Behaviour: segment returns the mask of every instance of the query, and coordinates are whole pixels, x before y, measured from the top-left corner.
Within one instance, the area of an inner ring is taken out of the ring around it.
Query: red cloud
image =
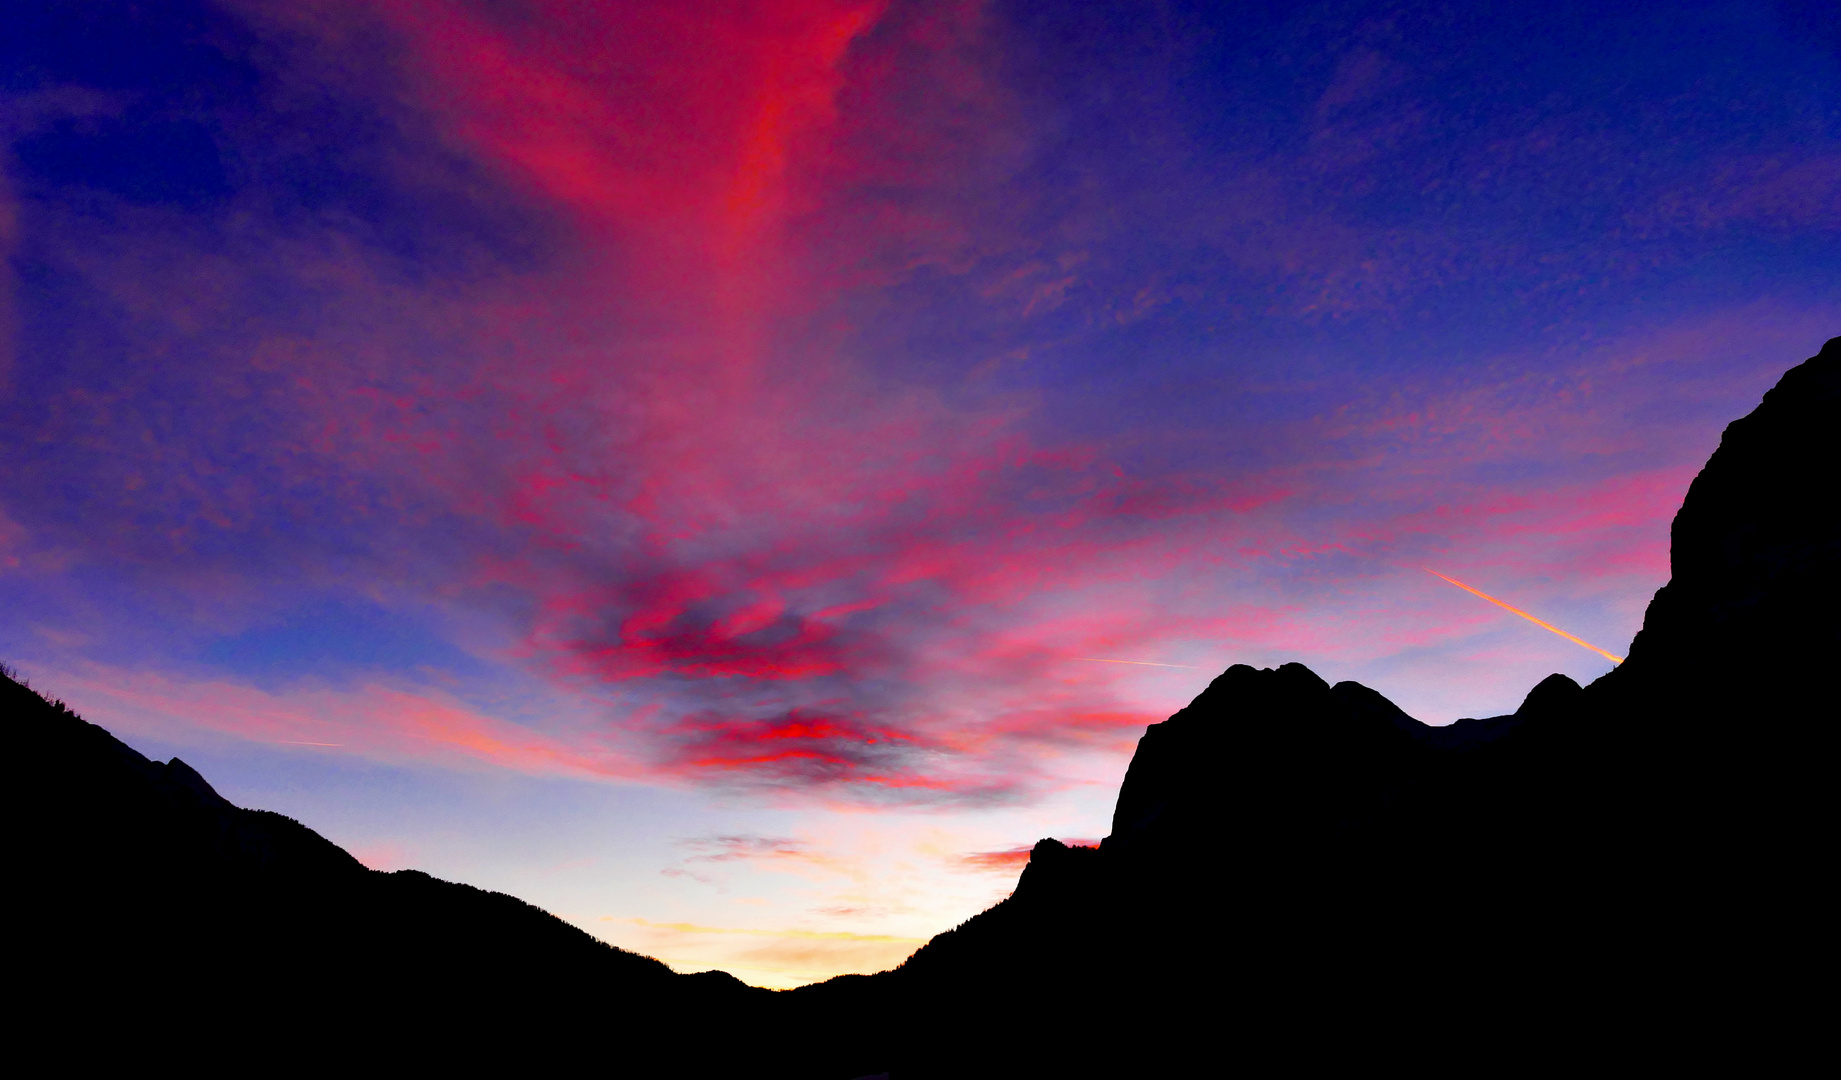
[[[663,751],[660,767],[714,779],[726,774],[749,784],[768,783],[813,788],[847,785],[863,793],[878,788],[904,798],[923,791],[933,797],[987,800],[1004,796],[1008,786],[925,769],[921,759],[944,749],[920,734],[845,716],[794,710],[782,715],[759,719],[727,719],[711,714],[689,716],[651,734]]]
[[[1012,874],[1019,872],[1029,861],[1033,849],[1032,845],[997,851],[969,853],[958,857],[957,862],[971,869]],[[1093,847],[1100,843],[1096,839],[1068,839],[1060,841],[1070,847]]]
[[[414,747],[541,772],[649,768],[649,775],[934,799],[997,798],[1045,782],[1058,754],[1120,751],[1157,713],[1078,656],[1168,659],[1160,650],[1207,641],[1224,667],[1236,642],[1329,648],[1337,631],[1301,627],[1299,596],[1235,586],[1230,574],[1256,560],[1304,582],[1333,561],[1338,584],[1381,573],[1402,549],[1494,550],[1557,537],[1568,572],[1660,572],[1665,524],[1688,473],[1668,463],[1497,492],[1476,470],[1558,456],[1630,454],[1639,436],[1586,415],[1599,371],[1388,393],[1386,380],[1350,386],[1347,406],[1271,424],[1286,456],[1129,458],[1156,435],[1141,424],[1129,445],[1052,431],[1023,400],[983,388],[997,358],[968,381],[908,379],[908,353],[871,354],[876,289],[923,273],[970,273],[988,247],[1014,245],[984,298],[1029,320],[1069,302],[1082,283],[1082,253],[1040,251],[1008,232],[970,240],[969,176],[1007,198],[1002,163],[960,167],[1010,137],[1010,101],[975,53],[979,6],[804,0],[707,6],[544,3],[514,17],[502,5],[414,2],[287,9],[337,49],[375,9],[400,65],[372,95],[409,112],[402,127],[434,130],[466,168],[441,197],[479,193],[519,218],[540,258],[469,261],[438,287],[391,275],[347,238],[256,237],[244,261],[84,231],[71,262],[94,274],[112,303],[167,328],[121,381],[51,397],[35,441],[95,471],[18,470],[77,503],[72,525],[127,563],[205,566],[186,589],[224,588],[215,568],[337,586],[387,580],[418,596],[501,615],[521,631],[522,659],[604,705],[604,731],[542,737],[441,700],[367,697],[378,754]],[[1319,268],[1367,241],[1324,220],[1275,246],[1251,232],[1237,258]],[[269,275],[306,284],[315,301],[283,318],[238,290]],[[1414,260],[1401,248],[1323,296],[1332,309]],[[1283,205],[1275,175],[1237,178],[1251,216]],[[20,533],[0,518],[0,564],[22,558]],[[198,341],[196,324],[257,327]],[[295,716],[274,729],[310,737],[314,724]]]
[[[648,217],[661,225],[715,212],[739,232],[770,208],[795,140],[834,120],[843,52],[882,15],[881,1],[780,0],[768,4],[673,5],[616,8],[547,2],[513,20],[462,5],[392,4],[380,10],[411,41],[428,104],[446,117],[454,134],[521,172],[551,196],[623,225]]]

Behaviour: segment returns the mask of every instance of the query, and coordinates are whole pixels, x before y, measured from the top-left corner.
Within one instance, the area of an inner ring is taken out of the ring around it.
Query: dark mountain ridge
[[[409,872],[378,874],[289,818],[233,807],[183,762],[155,763],[11,681],[0,686],[26,780],[12,785],[14,835],[32,882],[21,972],[47,992],[44,1031],[70,1027],[57,1002],[109,1003],[114,1042],[179,1032],[224,1061],[290,1063],[358,1052],[451,1064],[568,1062],[648,1075],[1129,1076],[1384,1065],[1500,1071],[1605,1062],[1767,1065],[1813,1033],[1815,1000],[1794,989],[1823,975],[1819,867],[1831,846],[1830,739],[1841,571],[1841,448],[1829,424],[1841,411],[1841,339],[1832,340],[1733,425],[1689,492],[1672,530],[1673,579],[1656,595],[1626,663],[1585,688],[1558,674],[1537,684],[1514,714],[1428,728],[1359,683],[1329,684],[1301,665],[1229,668],[1182,711],[1145,731],[1121,787],[1110,835],[1096,848],[1039,841],[1011,897],[931,941],[895,970],[772,994],[717,976],[675,976],[659,962],[611,948],[522,902]],[[302,1015],[321,1021],[313,1042],[291,1034]]]
[[[1831,742],[1841,580],[1841,445],[1831,425],[1841,412],[1841,338],[1786,374],[1752,414],[1731,424],[1672,525],[1672,581],[1658,592],[1626,662],[1585,688],[1558,674],[1540,682],[1514,714],[1428,728],[1359,683],[1329,685],[1301,665],[1229,668],[1186,708],[1145,732],[1122,785],[1110,835],[1094,850],[1040,841],[1011,898],[926,945],[900,968],[836,990],[829,984],[796,990],[840,1010],[885,1011],[952,1038],[864,1040],[852,1065],[891,1068],[894,1076],[1192,1074],[1255,1066],[1414,1064],[1450,1068],[1553,1068],[1587,1059],[1762,1066],[1813,1034],[1812,1003],[1791,988],[1820,976],[1820,852],[1832,849]],[[1006,1032],[1078,1031],[1077,1040],[967,1032],[954,1018],[1002,1016]]]
[[[15,779],[7,786],[11,840],[24,887],[9,968],[19,981],[38,990],[33,1029],[66,1042],[75,1062],[107,1065],[153,1041],[178,1041],[200,1067],[275,1070],[316,1067],[349,1054],[426,1064],[540,1060],[576,1050],[531,1043],[538,1033],[570,1029],[616,1037],[632,1023],[645,1033],[623,1053],[627,1066],[684,1058],[670,1038],[685,1035],[691,1017],[771,994],[721,973],[679,976],[661,962],[615,948],[523,901],[412,871],[373,872],[342,849],[287,816],[233,806],[183,761],[155,762],[9,677],[0,678],[0,710],[9,717]],[[733,1065],[714,1048],[690,1056]]]

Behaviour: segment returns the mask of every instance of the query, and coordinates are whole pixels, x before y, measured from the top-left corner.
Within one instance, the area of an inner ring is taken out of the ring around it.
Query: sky
[[[520,896],[617,945],[775,988],[884,967],[1007,894],[1036,839],[1098,840],[1136,739],[1233,663],[1303,662],[1330,681],[1359,680],[1430,724],[1506,712],[1551,671],[1589,682],[1612,662],[1426,572],[1449,576],[1621,656],[1668,571],[1668,523],[1724,426],[1841,327],[1841,28],[1820,3],[1058,3],[867,0],[648,3],[368,0],[138,4],[41,1],[0,13],[0,659],[148,755],[185,758],[236,803],[289,813],[380,869],[412,868]]]

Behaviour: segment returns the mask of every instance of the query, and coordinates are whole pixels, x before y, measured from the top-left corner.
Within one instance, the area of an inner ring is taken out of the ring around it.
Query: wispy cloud
[[[344,688],[302,686],[290,690],[270,691],[229,681],[177,677],[145,671],[92,667],[80,672],[62,671],[51,674],[59,692],[85,712],[124,721],[138,732],[162,738],[194,738],[202,731],[301,752],[348,755],[384,763],[472,768],[499,768],[532,774],[584,777],[633,777],[639,772],[631,763],[483,713],[436,690],[367,685]]]
[[[0,345],[14,356],[1,427],[0,569],[32,636],[111,709],[310,752],[647,781],[838,805],[990,808],[1087,782],[1210,672],[1257,653],[1356,663],[1465,641],[1477,622],[1400,584],[1420,564],[1500,567],[1615,613],[1586,637],[1624,636],[1666,570],[1666,523],[1720,423],[1834,321],[1833,304],[1731,277],[1716,300],[1654,296],[1735,250],[1777,252],[1786,283],[1813,279],[1794,238],[1830,231],[1835,147],[1779,124],[1768,139],[1682,97],[1644,109],[1498,83],[1520,40],[1490,30],[1453,54],[1433,25],[1283,49],[1215,87],[1176,38],[1108,23],[1103,50],[1064,34],[1045,45],[1018,13],[987,6],[803,0],[732,8],[543,5],[516,19],[490,4],[229,6],[240,33],[174,41],[221,82],[8,99],[0,248],[33,279],[1,290]],[[427,612],[432,633],[474,639],[466,662],[540,680],[571,713],[566,722],[487,707],[426,671],[374,670],[332,689],[202,672],[193,661],[211,639],[330,594]],[[166,174],[57,173],[144,117],[195,126],[195,160],[90,156]],[[1312,33],[1286,22],[1267,44]]]

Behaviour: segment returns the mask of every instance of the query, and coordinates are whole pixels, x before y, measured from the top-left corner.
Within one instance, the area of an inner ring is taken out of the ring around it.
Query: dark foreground
[[[1833,855],[1831,732],[1841,714],[1832,682],[1841,650],[1841,338],[1789,373],[1753,414],[1730,425],[1673,523],[1672,581],[1657,593],[1625,665],[1584,688],[1557,674],[1534,688],[1516,714],[1430,729],[1355,682],[1329,686],[1303,666],[1229,669],[1188,707],[1145,733],[1120,792],[1111,835],[1096,849],[1040,842],[1012,898],[933,940],[897,970],[773,994],[716,974],[680,977],[656,961],[612,948],[518,900],[410,872],[374,873],[297,821],[229,805],[183,762],[156,763],[8,679],[0,687],[13,768],[7,785],[18,898],[8,969],[16,986],[15,1049],[80,1067],[153,1063],[211,1072],[575,1069],[630,1076],[1185,1076],[1345,1067],[1508,1071],[1692,1065],[1760,1070],[1815,1050],[1828,964],[1822,867]]]

